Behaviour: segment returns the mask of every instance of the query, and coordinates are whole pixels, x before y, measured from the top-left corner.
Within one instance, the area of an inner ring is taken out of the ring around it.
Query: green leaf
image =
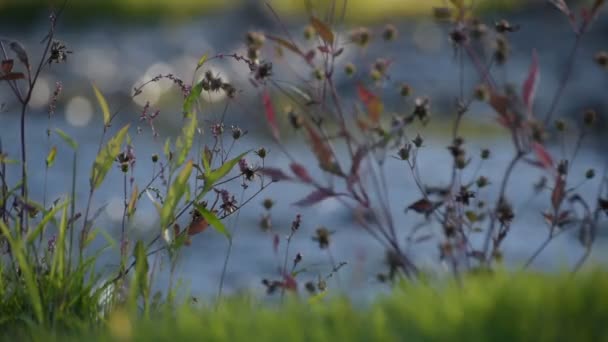
[[[201,81],[192,87],[189,94],[184,101],[183,106],[183,112],[184,116],[187,116],[191,114],[193,110],[193,107],[201,93],[203,89],[203,81]]]
[[[56,157],[57,151],[57,147],[55,146],[53,146],[50,150],[45,161],[47,169],[53,166]]]
[[[194,112],[190,117],[189,122],[183,126],[181,136],[178,137],[175,144],[176,150],[176,157],[174,160],[173,168],[175,169],[181,166],[185,161],[191,149],[193,144],[197,126],[197,116]]]
[[[169,158],[171,151],[171,139],[169,138],[167,138],[164,145],[163,152],[166,158],[169,159]]]
[[[58,129],[55,129],[56,132],[60,137],[63,140],[74,150],[75,150],[79,147],[78,146],[77,142],[63,131],[62,130],[57,128]]]
[[[208,57],[208,55],[207,54],[203,54],[199,60],[198,59],[196,70],[197,70],[207,61]]]
[[[119,155],[121,146],[124,140],[130,124],[127,124],[113,137],[109,140],[104,148],[102,148],[96,158],[91,171],[90,184],[92,189],[97,189],[101,184],[105,178],[117,156]]]
[[[51,278],[62,282],[66,269],[65,270],[66,245],[65,247],[66,239],[66,233],[68,222],[68,210],[67,205],[63,207],[60,223],[58,228],[59,232],[57,239],[55,250],[53,254],[53,257],[51,269]]]
[[[193,168],[193,163],[190,159],[185,165],[177,177],[171,185],[164,203],[161,209],[160,215],[161,227],[163,231],[166,229],[172,220],[176,208],[180,200],[185,193],[188,181]]]
[[[11,234],[10,230],[2,220],[0,220],[0,231],[9,244],[12,253],[18,264],[22,279],[24,280],[25,284],[32,307],[33,305],[34,313],[39,323],[43,323],[44,319],[42,302],[39,290],[32,271],[31,264],[28,260],[22,242],[19,240],[16,241]]]
[[[26,239],[26,243],[29,244],[33,243],[38,236],[39,236],[50,221],[54,219],[54,217],[58,211],[64,209],[68,202],[66,201],[56,206],[51,210],[46,213],[35,229],[31,231],[28,235]]]
[[[101,109],[103,114],[103,118],[104,126],[108,127],[110,123],[111,117],[111,116],[108,104],[105,98],[99,89],[93,84],[92,85],[93,89],[96,97]]]
[[[204,188],[203,192],[207,192],[212,189],[213,185],[219,180],[226,176],[233,168],[245,155],[249,153],[249,151],[243,153],[231,160],[227,161],[218,168],[212,171],[207,173],[204,178],[205,182]]]
[[[195,205],[197,210],[205,220],[208,223],[217,231],[225,236],[229,241],[232,238],[230,233],[225,226],[217,216],[212,212],[201,206]]]

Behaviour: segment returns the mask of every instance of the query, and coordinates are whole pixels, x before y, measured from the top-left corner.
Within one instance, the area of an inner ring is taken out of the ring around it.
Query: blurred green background
[[[306,9],[306,1],[300,0],[170,0],[68,0],[69,5],[65,15],[72,21],[84,21],[93,19],[103,16],[110,16],[114,19],[131,20],[135,21],[157,19],[178,19],[182,20],[189,17],[208,14],[214,11],[236,8],[246,5],[262,5],[267,2],[283,15],[300,15]],[[423,0],[347,0],[348,10],[347,21],[367,22],[382,20],[388,17],[420,15],[428,15],[433,7],[444,6],[447,1],[439,0],[435,1]],[[47,1],[41,0],[1,0],[0,5],[1,16],[6,20],[19,20],[45,14],[49,6],[59,7],[64,0]],[[539,0],[476,0],[476,7],[481,10],[487,9],[496,10],[512,9],[524,4],[539,3]],[[310,0],[311,4],[316,7],[325,7],[326,0]]]

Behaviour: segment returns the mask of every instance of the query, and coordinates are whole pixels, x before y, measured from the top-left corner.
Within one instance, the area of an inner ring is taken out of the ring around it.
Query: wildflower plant
[[[164,134],[154,122],[164,114],[147,103],[138,116],[129,118],[119,110],[113,110],[100,89],[93,84],[91,88],[103,118],[97,155],[92,159],[86,199],[77,198],[76,167],[79,156],[77,142],[60,129],[51,129],[58,100],[61,96],[62,84],[58,82],[47,109],[49,125],[45,135],[49,150],[44,162],[44,196],[38,199],[28,195],[28,169],[40,162],[26,160],[29,143],[34,139],[26,134],[26,117],[30,115],[28,105],[40,73],[58,63],[69,63],[69,43],[56,40],[56,24],[64,7],[50,15],[50,26],[38,64],[18,40],[0,40],[2,65],[0,80],[15,96],[21,108],[20,159],[5,154],[0,141],[0,173],[1,185],[0,208],[0,242],[3,257],[0,261],[1,284],[0,299],[3,324],[25,320],[52,327],[69,326],[74,314],[94,322],[100,318],[99,313],[127,303],[148,315],[159,294],[152,293],[152,280],[160,270],[157,262],[148,263],[162,253],[170,259],[171,279],[181,250],[190,245],[192,239],[210,227],[226,237],[228,248],[219,287],[221,293],[233,239],[232,228],[224,224],[225,219],[237,213],[272,183],[259,172],[268,153],[264,148],[244,149],[240,144],[246,137],[247,131],[235,125],[229,130],[224,129],[228,105],[238,94],[237,88],[206,68],[207,56],[203,56],[193,68],[193,76],[202,75],[201,81],[186,82],[174,74],[158,75],[135,88],[131,97],[139,97],[146,86],[164,79],[170,79],[182,95],[181,107],[176,111],[182,118],[182,130],[175,140],[167,138],[163,150],[150,156],[138,155],[132,137],[149,131],[155,140]],[[95,222],[105,207],[95,208],[93,200],[101,187],[110,188],[122,196],[123,212],[117,241],[107,237],[108,247],[95,249],[92,242],[98,239],[100,231]],[[71,187],[67,196],[51,199],[47,193],[47,182],[55,164],[67,157],[73,168]],[[151,201],[158,212],[158,225],[152,237],[140,237],[133,241],[133,220],[142,201]],[[224,92],[227,96],[225,110],[212,123],[201,118],[214,116],[198,101],[203,92]],[[114,245],[120,261],[111,278],[103,279],[95,265],[99,257]],[[51,137],[58,137],[73,151],[71,155],[60,155]],[[134,168],[149,167],[153,172],[149,179],[136,179]],[[122,174],[122,182],[116,185],[105,181],[110,173]],[[16,167],[20,169],[20,181],[11,185],[9,174],[17,172]],[[228,192],[229,184],[240,184],[241,193]],[[164,295],[169,304],[175,294],[173,288]]]

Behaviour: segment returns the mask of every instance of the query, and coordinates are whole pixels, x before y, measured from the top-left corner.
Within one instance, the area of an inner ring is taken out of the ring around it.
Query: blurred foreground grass
[[[99,18],[107,18],[138,21],[156,19],[180,20],[208,14],[214,11],[241,7],[248,3],[263,7],[265,2],[270,3],[281,15],[294,16],[299,19],[306,11],[305,0],[170,0],[68,0],[67,18],[72,21],[81,22]],[[348,0],[348,12],[345,20],[353,22],[364,22],[377,21],[402,16],[428,16],[434,7],[444,6],[444,0],[378,0],[374,1],[362,0]],[[58,8],[65,0],[52,0],[48,1],[32,0],[1,0],[0,5],[0,22],[12,22],[37,17],[47,13],[50,4]],[[479,10],[496,9],[511,9],[524,4],[526,0],[476,0]],[[311,0],[313,6],[321,11],[327,10],[329,1],[325,0]],[[340,0],[337,5],[341,6]]]
[[[260,341],[475,341],[608,341],[608,295],[608,273],[599,270],[575,275],[564,273],[560,275],[516,274],[481,275],[465,277],[461,283],[451,282],[436,286],[425,284],[404,284],[385,297],[368,306],[356,307],[348,300],[332,299],[326,301],[321,298],[315,301],[294,299],[284,306],[273,307],[248,299],[225,300],[218,309],[211,307],[200,308],[184,307],[176,311],[153,314],[148,319],[136,319],[127,310],[117,309],[97,328],[91,329],[90,324],[84,324],[81,331],[66,333],[42,329],[32,326],[18,333],[10,333],[3,327],[3,338],[33,339],[43,341],[57,340],[118,341],[159,341],[163,340],[184,341],[248,341],[253,338]]]

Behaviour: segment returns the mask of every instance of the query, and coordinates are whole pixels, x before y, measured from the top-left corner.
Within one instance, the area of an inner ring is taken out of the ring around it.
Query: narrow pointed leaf
[[[139,193],[137,185],[136,184],[132,190],[132,191],[130,199],[128,203],[127,210],[127,215],[128,217],[132,217],[132,216],[135,211]]]
[[[264,168],[260,170],[260,173],[271,178],[274,181],[291,180],[291,177],[286,174],[281,170],[276,168],[264,167]]]
[[[184,125],[182,129],[182,133],[177,139],[175,143],[176,153],[174,160],[173,168],[175,169],[181,166],[185,161],[187,157],[191,150],[193,144],[197,126],[197,116],[194,112],[189,117],[188,122]]]
[[[92,87],[102,112],[103,116],[104,127],[105,126],[109,126],[111,118],[111,114],[110,111],[109,106],[105,98],[99,89],[93,84]]]
[[[113,137],[106,144],[100,151],[96,158],[91,171],[90,180],[91,189],[97,189],[102,183],[119,153],[120,153],[120,149],[128,131],[129,124],[127,124]]]
[[[304,55],[300,49],[294,44],[287,40],[273,35],[268,34],[267,33],[266,38],[289,50],[301,56],[305,56]]]
[[[47,155],[45,162],[47,168],[48,168],[52,167],[55,161],[57,152],[57,147],[55,146],[53,146]]]
[[[226,162],[218,168],[206,174],[204,178],[205,182],[204,188],[203,192],[206,192],[212,189],[213,185],[218,181],[225,177],[244,156],[250,152],[247,151],[232,159]]]
[[[208,224],[212,226],[215,230],[224,235],[230,241],[232,237],[228,230],[218,217],[212,212],[201,206],[196,205],[197,210]]]
[[[535,142],[532,144],[532,148],[536,156],[538,161],[543,168],[546,169],[553,169],[553,165],[554,165],[552,157],[542,144],[538,143],[539,142]]]
[[[60,137],[63,140],[74,150],[75,150],[79,147],[78,146],[77,142],[63,131],[62,130],[57,128],[58,129],[55,129],[56,132]]]
[[[202,55],[200,59],[199,59],[197,63],[196,70],[200,69],[207,60],[209,55],[205,54],[203,55]]]
[[[280,140],[278,122],[277,124],[274,108],[271,100],[269,95],[267,91],[264,91],[262,98],[266,116],[266,119],[271,129],[273,137],[277,142]]]
[[[183,116],[187,116],[191,114],[193,110],[198,98],[200,95],[203,89],[203,80],[192,86],[192,87],[188,95],[185,99],[183,105]]]
[[[334,35],[331,29],[323,22],[317,18],[313,16],[311,18],[311,24],[322,39],[329,45],[333,45],[334,41]]]
[[[331,189],[322,188],[314,191],[308,195],[304,198],[294,203],[294,205],[302,207],[306,207],[314,205],[336,195]]]
[[[188,181],[193,168],[193,163],[190,159],[184,166],[176,178],[171,185],[164,203],[161,209],[160,218],[161,230],[166,230],[173,219],[174,212],[185,192]]]
[[[21,72],[11,72],[4,75],[0,75],[0,80],[4,80],[11,81],[23,79],[25,78],[25,75]]]
[[[559,175],[556,179],[556,183],[551,195],[551,201],[554,211],[558,211],[565,196],[566,192],[565,188],[566,184],[565,177],[561,175]]]
[[[313,179],[312,178],[308,172],[305,167],[298,163],[295,162],[290,164],[290,167],[292,171],[302,182],[307,183],[312,183]]]
[[[528,75],[523,85],[522,90],[524,104],[528,111],[529,119],[532,115],[532,111],[533,103],[536,92],[540,79],[540,70],[536,50],[534,50],[532,56],[532,60],[531,64],[529,68]]]

